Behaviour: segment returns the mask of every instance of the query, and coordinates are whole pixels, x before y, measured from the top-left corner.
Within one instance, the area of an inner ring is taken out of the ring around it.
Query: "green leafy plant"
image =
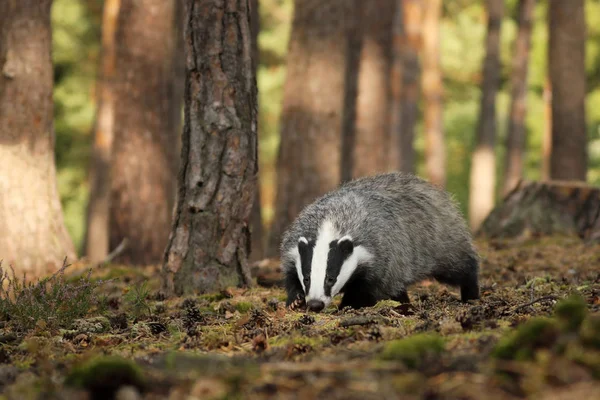
[[[129,290],[124,297],[125,301],[127,302],[131,311],[135,318],[138,318],[144,315],[145,311],[151,314],[151,309],[148,300],[150,294],[150,290],[148,289],[147,282],[145,281],[140,284],[136,286]]]
[[[85,276],[70,280],[65,279],[65,271],[70,266],[65,259],[62,266],[57,272],[50,276],[34,282],[28,282],[24,273],[23,279],[18,279],[12,265],[8,270],[3,267],[0,261],[0,319],[9,322],[16,331],[28,331],[41,322],[49,329],[66,328],[76,319],[88,316],[93,310],[100,314],[105,308],[105,298],[98,295],[96,289],[105,282],[99,280],[95,281],[91,280],[91,268]]]

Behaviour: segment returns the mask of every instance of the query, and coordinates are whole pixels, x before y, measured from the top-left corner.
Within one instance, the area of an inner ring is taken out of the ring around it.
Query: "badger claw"
[[[303,296],[298,296],[288,307],[290,310],[295,311],[297,311],[306,308],[306,304],[305,299]]]

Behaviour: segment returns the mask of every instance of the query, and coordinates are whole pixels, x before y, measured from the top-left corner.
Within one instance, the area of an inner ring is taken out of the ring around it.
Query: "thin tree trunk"
[[[348,61],[348,46],[340,45],[347,43],[353,9],[356,5],[355,1],[337,0],[326,2],[319,0],[296,0],[294,18],[287,61],[287,78],[285,83],[282,116],[281,140],[278,158],[277,191],[275,205],[276,209],[269,240],[268,256],[277,254],[282,233],[305,205],[320,195],[336,187],[340,181],[340,149],[345,89],[344,84]]]
[[[358,96],[355,102],[356,106],[356,119],[355,144],[352,154],[353,159],[352,174],[353,178],[375,174],[388,171],[390,164],[388,157],[390,144],[389,118],[391,94],[389,83],[389,78],[391,69],[393,21],[396,0],[374,0],[361,3],[360,28],[362,32],[362,46],[360,46],[360,62],[358,78]]]
[[[115,88],[115,116],[112,169],[111,176],[110,246],[114,248],[127,238],[129,245],[118,261],[134,264],[148,264],[161,262],[171,225],[175,189],[177,137],[179,124],[174,115],[173,104],[181,101],[175,96],[175,62],[176,36],[174,26],[176,19],[176,0],[122,0],[117,29]]]
[[[402,53],[405,32],[404,31],[404,9],[403,0],[396,0],[392,31],[392,62],[390,74],[390,88],[391,92],[390,109],[389,113],[390,123],[389,127],[390,131],[389,135],[391,143],[388,153],[388,168],[395,169],[399,168],[401,144],[400,139],[402,135],[402,101],[403,79],[404,69]]]
[[[343,96],[341,137],[340,172],[340,183],[350,181],[354,176],[357,142],[357,99],[359,87],[360,60],[362,51],[363,39],[363,27],[356,24],[356,28],[349,31],[345,41],[347,50],[346,55],[343,86],[344,95]],[[366,3],[357,3],[346,20],[355,23],[362,17]]]
[[[552,148],[550,164],[550,178],[556,180],[578,180],[585,181],[587,176],[587,144],[585,98],[586,93],[585,82],[585,58],[586,24],[584,12],[584,0],[550,0],[549,13],[549,73],[553,92],[552,111]]]
[[[518,6],[519,10],[518,23],[519,28],[515,44],[515,50],[513,62],[511,97],[511,105],[506,143],[506,150],[503,191],[504,195],[508,194],[516,185],[523,176],[523,155],[525,151],[526,139],[526,131],[525,120],[527,108],[527,82],[533,13],[535,8],[535,0],[519,0]]]
[[[6,266],[12,263],[19,274],[27,272],[29,278],[52,272],[60,265],[65,257],[75,258],[74,247],[65,227],[57,187],[54,157],[53,96],[53,73],[51,57],[52,36],[50,18],[51,0],[0,1],[0,161],[0,230],[2,238],[0,242],[0,257]]]
[[[398,153],[397,168],[401,171],[414,173],[415,169],[415,155],[414,146],[415,128],[418,116],[418,109],[421,69],[419,57],[422,39],[423,7],[422,0],[402,0],[403,29],[404,33],[398,46],[403,65],[402,70],[402,88],[400,92],[401,101],[400,120],[400,125],[397,142],[399,147]]]
[[[476,134],[476,146],[473,154],[470,177],[469,217],[472,230],[476,230],[487,215],[494,208],[496,179],[495,170],[496,113],[496,97],[500,81],[500,31],[504,10],[504,0],[487,0],[488,22],[486,45],[486,54],[483,67],[482,93],[479,119]]]
[[[255,261],[263,258],[264,246],[264,231],[261,208],[261,195],[260,174],[258,174],[257,181],[250,220],[251,234],[251,244],[250,261]],[[251,46],[252,50],[253,71],[256,78],[259,62],[259,54],[258,37],[260,30],[260,23],[259,4],[258,0],[251,0],[250,5],[250,12],[252,40]]]
[[[110,171],[115,115],[115,98],[113,90],[113,83],[115,72],[115,60],[116,52],[115,45],[117,22],[121,0],[105,0],[104,5],[102,24],[102,40],[100,72],[98,78],[98,104],[96,122],[89,175],[90,183],[90,195],[87,212],[87,219],[84,252],[90,262],[94,263],[105,259],[109,252],[109,227],[110,195]]]
[[[186,87],[185,94],[185,120],[182,145],[182,161],[178,181],[178,197],[175,220],[166,250],[163,271],[163,289],[166,294],[202,293],[237,285],[251,285],[251,280],[247,259],[250,243],[248,220],[250,215],[255,188],[257,168],[257,96],[252,64],[250,13],[247,0],[186,0],[185,19]]]
[[[552,143],[552,88],[548,77],[546,77],[543,91],[544,111],[544,128],[542,142],[542,171],[541,175],[543,180],[550,180],[550,162]]]
[[[423,67],[422,84],[424,100],[424,116],[426,147],[425,152],[425,159],[427,174],[430,182],[441,187],[446,187],[446,154],[443,124],[443,116],[442,105],[443,91],[440,58],[440,23],[442,7],[442,0],[426,0],[423,22]]]

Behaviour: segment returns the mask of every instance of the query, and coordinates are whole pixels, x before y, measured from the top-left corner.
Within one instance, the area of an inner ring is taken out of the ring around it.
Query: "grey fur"
[[[280,250],[283,271],[291,277],[296,273],[295,261],[288,253],[297,244],[300,237],[316,239],[318,229],[326,218],[331,220],[338,231],[353,238],[356,246],[362,245],[375,256],[373,260],[358,267],[354,275],[360,271],[369,283],[369,292],[377,300],[397,298],[412,284],[428,278],[435,278],[445,283],[461,286],[463,300],[479,298],[478,277],[478,257],[464,219],[452,197],[445,191],[413,175],[398,173],[388,173],[354,180],[321,197],[304,209],[283,235]],[[288,296],[292,294],[288,286]],[[289,298],[288,304],[295,299]]]

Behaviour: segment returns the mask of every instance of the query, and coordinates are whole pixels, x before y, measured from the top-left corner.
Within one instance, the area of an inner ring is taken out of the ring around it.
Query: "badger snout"
[[[324,309],[325,305],[326,304],[322,301],[313,299],[314,300],[309,300],[307,303],[308,308],[312,311],[317,313]]]

